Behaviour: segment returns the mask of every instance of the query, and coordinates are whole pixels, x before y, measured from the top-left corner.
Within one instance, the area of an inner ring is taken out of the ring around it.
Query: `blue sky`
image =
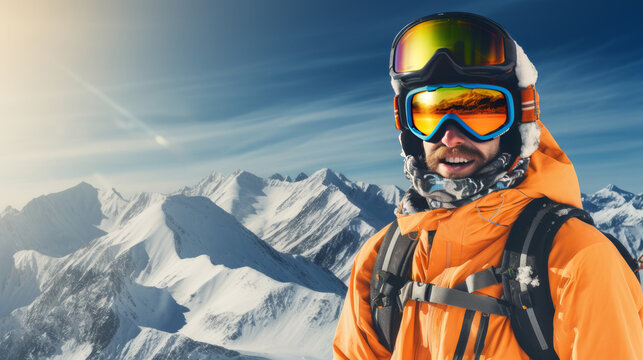
[[[142,191],[172,191],[195,182],[214,171],[228,174],[239,168],[266,177],[276,172],[293,176],[327,167],[343,173],[353,180],[407,187],[409,182],[403,177],[392,113],[392,92],[388,71],[389,46],[398,30],[413,19],[439,11],[472,11],[501,22],[524,49],[540,73],[538,82],[543,120],[575,165],[583,192],[593,192],[610,183],[636,193],[643,192],[642,140],[643,71],[642,21],[638,18],[643,6],[634,0],[576,2],[525,0],[449,1],[280,1],[240,0],[236,1],[142,1],[133,3],[121,1],[0,4],[0,79],[0,116],[5,130],[0,135],[0,206],[21,206],[35,196],[68,188],[83,180],[100,187],[114,187],[127,194]]]

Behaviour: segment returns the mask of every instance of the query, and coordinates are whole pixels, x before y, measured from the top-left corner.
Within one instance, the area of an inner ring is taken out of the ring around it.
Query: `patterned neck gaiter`
[[[441,208],[450,209],[459,207],[482,197],[494,191],[515,187],[522,182],[529,164],[529,158],[521,158],[513,169],[509,172],[507,171],[511,165],[509,162],[512,157],[509,153],[501,153],[478,171],[472,176],[467,178],[451,179],[445,178],[428,170],[421,160],[411,155],[405,156],[404,167],[405,176],[412,181],[412,185],[407,191],[402,200],[402,205],[396,212],[397,216]]]

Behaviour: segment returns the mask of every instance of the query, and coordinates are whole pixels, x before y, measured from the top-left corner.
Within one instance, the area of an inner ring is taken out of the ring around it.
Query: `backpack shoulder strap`
[[[400,325],[403,305],[399,303],[398,294],[400,290],[410,278],[411,267],[413,260],[413,255],[417,245],[418,232],[402,235],[396,220],[390,226],[383,240],[377,255],[370,283],[370,302],[373,325],[381,344],[392,352]]]
[[[553,347],[553,326],[554,308],[548,283],[548,259],[554,237],[562,225],[569,219],[574,217],[593,225],[591,217],[584,211],[569,205],[557,203],[544,197],[532,201],[527,205],[512,227],[505,247],[501,269],[504,295],[504,299],[511,303],[509,315],[514,335],[522,348],[532,359],[558,359]]]

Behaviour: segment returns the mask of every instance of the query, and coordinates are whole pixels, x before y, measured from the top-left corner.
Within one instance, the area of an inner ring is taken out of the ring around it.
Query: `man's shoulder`
[[[560,228],[554,239],[552,246],[552,250],[557,247],[563,247],[571,252],[576,253],[585,248],[598,244],[611,244],[611,241],[599,230],[593,225],[585,222],[577,218],[571,218],[564,223]]]
[[[612,242],[597,228],[576,218],[571,218],[563,224],[554,239],[549,257],[549,268],[566,269],[566,273],[582,271],[582,272],[593,271],[604,271],[606,267],[618,267],[627,266],[623,258]]]

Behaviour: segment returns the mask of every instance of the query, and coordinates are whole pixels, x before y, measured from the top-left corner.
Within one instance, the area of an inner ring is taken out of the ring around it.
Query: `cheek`
[[[425,154],[430,154],[434,152],[434,150],[440,147],[439,143],[435,143],[435,144],[425,141],[423,141],[423,145]]]
[[[479,149],[485,156],[487,159],[491,159],[493,157],[497,154],[498,154],[500,146],[500,138],[498,137],[488,142],[482,143]]]

